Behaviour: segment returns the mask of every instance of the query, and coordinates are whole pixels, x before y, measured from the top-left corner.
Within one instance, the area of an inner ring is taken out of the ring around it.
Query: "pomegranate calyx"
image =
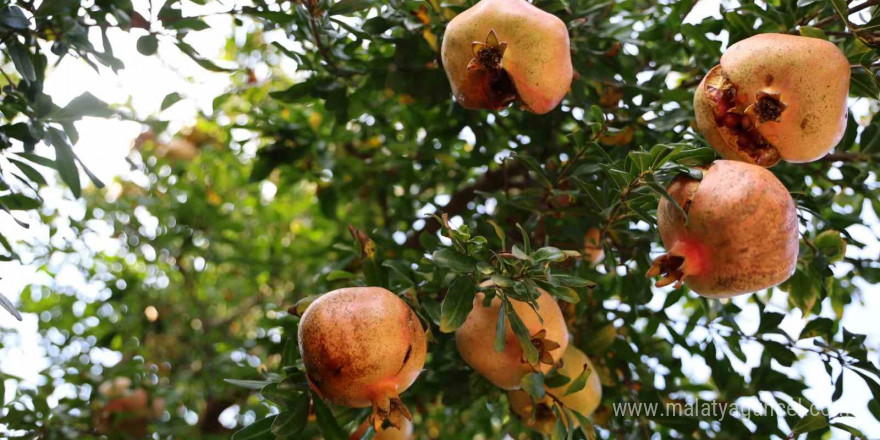
[[[663,287],[675,283],[675,288],[679,288],[683,283],[687,275],[685,271],[685,265],[686,261],[684,257],[668,253],[662,255],[654,260],[652,266],[646,274],[648,278],[662,275],[663,277],[655,283],[655,287]]]
[[[757,125],[768,122],[781,122],[782,113],[787,109],[788,105],[781,101],[781,96],[780,92],[768,92],[761,90],[756,93],[756,98],[755,103],[746,108],[745,114],[754,119]]]
[[[556,361],[555,362],[550,352],[560,348],[562,345],[555,341],[546,338],[547,333],[546,329],[542,329],[530,338],[531,342],[537,349],[539,353],[538,360],[538,364],[554,365]],[[525,354],[523,354],[522,362],[527,362],[525,358]]]
[[[412,415],[396,393],[392,392],[373,401],[372,410],[370,421],[373,426],[375,431],[379,432],[383,425],[387,421],[392,426],[399,429],[403,426],[401,417],[411,420]]]
[[[474,57],[469,63],[467,67],[469,71],[481,70],[494,71],[502,70],[502,59],[507,47],[507,42],[499,42],[494,29],[491,29],[487,35],[485,43],[476,41],[472,42],[472,50]]]

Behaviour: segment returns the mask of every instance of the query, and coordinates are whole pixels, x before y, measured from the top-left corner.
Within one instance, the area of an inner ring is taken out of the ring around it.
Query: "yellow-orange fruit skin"
[[[602,243],[601,231],[597,228],[590,228],[585,235],[585,241],[583,254],[584,260],[588,262],[592,265],[595,265],[602,261],[604,257],[604,249]]]
[[[602,398],[602,385],[597,371],[591,360],[580,350],[570,344],[563,357],[563,363],[558,372],[573,380],[582,373],[585,364],[589,366],[591,372],[583,389],[568,395],[564,394],[570,385],[569,383],[553,388],[547,388],[547,392],[551,393],[560,400],[567,409],[578,412],[585,417],[590,417],[598,407]],[[527,392],[520,390],[508,391],[508,399],[512,411],[527,423],[529,427],[545,434],[550,434],[556,422],[556,418],[551,409],[557,404],[549,395],[536,404],[545,406],[542,410],[535,412],[534,407],[535,403]],[[578,421],[575,417],[573,421],[575,427],[580,426]],[[562,420],[567,425],[568,421]]]
[[[687,266],[685,284],[700,295],[717,298],[729,297],[773,287],[788,279],[795,270],[798,252],[797,214],[794,202],[784,185],[769,171],[759,166],[737,161],[718,160],[704,170],[702,180],[698,181],[686,176],[677,177],[666,191],[681,206],[687,209],[689,217],[688,225],[678,209],[663,197],[660,201],[657,214],[659,231],[664,245],[670,253],[684,257]]]
[[[311,384],[325,398],[337,404],[350,407],[367,407],[387,395],[401,393],[411,385],[422,370],[425,361],[427,346],[425,333],[418,318],[405,302],[388,290],[376,287],[358,287],[335,290],[316,299],[303,313],[298,329],[299,347]]]
[[[505,344],[503,352],[494,351],[495,331],[501,300],[496,296],[488,307],[482,306],[485,295],[478,291],[473,303],[473,309],[465,321],[455,332],[456,343],[459,353],[466,362],[489,381],[498,387],[509,390],[519,388],[522,377],[533,371],[529,364],[523,361],[523,352],[508,320],[506,323]],[[549,352],[555,363],[561,358],[568,343],[568,334],[562,313],[555,299],[543,289],[537,301],[538,311],[543,319],[543,325],[538,315],[528,303],[511,300],[513,308],[526,327],[531,337],[543,329],[547,331],[545,339],[557,342],[561,346]],[[552,365],[541,363],[540,370],[546,373],[552,369]]]
[[[495,31],[499,41],[508,43],[501,64],[515,84],[520,102],[527,110],[539,114],[547,113],[559,104],[569,89],[573,76],[568,29],[558,17],[545,12],[523,0],[483,0],[450,20],[444,34],[441,50],[442,60],[454,95],[459,103],[466,108],[497,110],[504,107],[488,101],[478,82],[473,74],[469,75],[468,64],[474,58],[472,43],[485,41],[491,29]]]
[[[99,433],[117,436],[122,435],[133,438],[143,438],[147,433],[147,427],[150,422],[160,417],[165,408],[163,399],[154,399],[151,403],[147,392],[143,389],[139,388],[132,390],[115,390],[111,393],[104,395],[110,398],[106,403],[97,405],[93,415],[93,427]]]
[[[778,122],[764,122],[756,126],[761,135],[774,146],[783,160],[798,163],[815,161],[825,155],[842,139],[847,123],[847,100],[850,82],[850,68],[848,60],[839,48],[826,40],[799,36],[769,33],[756,35],[734,44],[722,55],[720,64],[712,70],[721,74],[737,87],[737,97],[745,107],[755,103],[758,92],[779,93],[779,100],[787,105]],[[694,98],[694,104],[697,126],[712,146],[725,158],[753,162],[748,156],[737,151],[736,144],[726,129],[717,125],[713,115],[714,104],[705,86],[711,75],[707,75],[698,88]]]

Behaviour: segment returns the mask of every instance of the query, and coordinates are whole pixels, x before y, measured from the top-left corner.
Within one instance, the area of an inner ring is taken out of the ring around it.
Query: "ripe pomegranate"
[[[405,302],[390,291],[377,287],[342,288],[328,293],[313,301],[302,315],[298,330],[298,343],[311,385],[323,397],[337,404],[350,407],[373,407],[372,421],[377,431],[386,419],[397,428],[403,427],[401,419],[412,417],[398,396],[413,383],[421,371],[425,361],[427,346],[425,333],[418,318]]]
[[[585,235],[585,240],[583,254],[583,259],[593,265],[595,265],[602,261],[604,257],[604,249],[602,244],[601,231],[597,228],[590,228]]]
[[[656,285],[660,287],[676,282],[676,288],[683,283],[702,296],[720,298],[734,296],[776,286],[791,276],[795,269],[798,252],[797,215],[794,202],[783,184],[769,171],[758,166],[736,161],[718,160],[703,170],[703,180],[697,180],[685,175],[677,177],[667,189],[668,193],[688,215],[688,223],[677,207],[662,197],[657,212],[659,231],[667,253],[655,260],[647,276],[663,275]]]
[[[99,394],[107,401],[94,403],[93,426],[96,431],[102,434],[125,434],[134,438],[143,438],[147,433],[147,427],[150,422],[159,418],[164,411],[165,407],[163,399],[153,399],[151,403],[148,393],[143,388],[130,389],[131,383],[130,379],[123,377],[119,377],[110,382],[104,382],[99,388]]]
[[[512,411],[525,421],[528,426],[539,432],[549,435],[556,423],[558,417],[553,409],[561,403],[564,408],[577,412],[585,417],[589,417],[598,407],[602,397],[602,387],[598,373],[592,362],[583,352],[570,344],[563,357],[562,365],[558,367],[558,372],[574,381],[587,367],[591,371],[584,388],[571,394],[566,395],[567,389],[571,386],[571,382],[552,388],[546,387],[547,395],[541,400],[537,402],[526,392],[522,390],[508,391],[508,400]],[[573,417],[574,427],[580,426],[578,420]],[[568,426],[567,419],[563,418],[563,423]]]
[[[709,71],[697,89],[694,99],[697,127],[714,149],[725,158],[771,167],[781,160],[798,163],[814,161],[828,153],[842,138],[846,126],[847,102],[850,78],[850,68],[848,60],[837,46],[825,40],[781,34],[760,34],[735,43],[722,55],[720,64]]]
[[[392,426],[385,428],[380,428],[371,439],[375,440],[412,440],[415,438],[413,430],[413,426],[411,421],[403,417],[402,421],[402,425],[399,429]],[[364,435],[369,427],[369,420],[365,420],[352,435],[349,436],[349,440],[360,440]]]
[[[471,109],[501,110],[516,100],[528,111],[539,114],[547,113],[558,105],[569,89],[573,76],[567,27],[558,17],[545,12],[523,0],[482,0],[450,21],[444,35],[441,50],[442,60],[455,97],[462,106]]]
[[[509,320],[505,321],[506,328],[504,352],[495,352],[494,345],[496,327],[501,301],[498,297],[493,298],[489,306],[483,306],[485,296],[482,292],[478,292],[473,302],[473,309],[455,334],[457,347],[463,359],[480,374],[498,387],[509,390],[519,388],[521,380],[525,375],[534,371],[548,372],[560,359],[568,344],[568,334],[563,315],[555,299],[547,291],[541,290],[537,302],[537,311],[527,302],[511,300],[515,312],[520,317],[539,352],[538,365],[530,365],[524,358],[524,354],[512,329]]]

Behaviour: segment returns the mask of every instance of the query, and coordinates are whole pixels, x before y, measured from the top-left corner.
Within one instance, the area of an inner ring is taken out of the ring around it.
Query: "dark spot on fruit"
[[[765,85],[768,86],[772,85],[774,78],[772,74],[768,74],[765,78]]]
[[[804,120],[803,118],[801,122],[800,123],[800,127],[803,131],[804,128],[805,130],[808,125],[808,122],[806,118]]]

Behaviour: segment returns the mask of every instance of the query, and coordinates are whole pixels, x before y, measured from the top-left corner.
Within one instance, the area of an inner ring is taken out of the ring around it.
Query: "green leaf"
[[[344,15],[356,12],[369,8],[372,4],[372,0],[341,0],[333,5],[328,11],[328,15],[332,16],[335,15]]]
[[[526,362],[531,365],[537,365],[539,354],[537,349],[531,341],[531,337],[526,326],[524,324],[513,308],[508,303],[507,314],[511,327],[519,342],[520,346],[523,351]],[[504,297],[505,302],[510,301],[505,298]]]
[[[809,26],[800,26],[798,30],[801,36],[822,39],[827,41],[827,34],[820,28]]]
[[[531,260],[529,256],[521,249],[516,245],[512,245],[512,251],[511,251],[515,258],[525,261],[529,261]]]
[[[271,428],[272,432],[280,438],[293,438],[304,429],[308,421],[309,411],[311,403],[308,393],[301,393],[292,403],[292,408],[286,411],[279,413]]]
[[[157,52],[158,48],[158,41],[157,37],[153,34],[148,34],[140,37],[137,41],[136,45],[137,51],[146,56],[152,56]]]
[[[272,383],[271,381],[255,380],[224,379],[224,381],[233,385],[244,388],[254,390],[261,390],[266,386]]]
[[[462,254],[451,248],[445,248],[433,253],[433,259],[438,266],[448,268],[456,272],[465,273],[474,272],[477,260],[472,257]]]
[[[441,332],[448,333],[456,330],[465,320],[473,307],[473,302],[476,291],[476,285],[471,277],[466,275],[462,275],[455,279],[450,286],[445,297],[441,307],[441,313],[440,328]]]
[[[501,227],[494,221],[490,219],[486,221],[493,227],[497,237],[501,240],[501,246],[502,252],[506,247],[506,235]]]
[[[326,440],[346,440],[346,436],[340,427],[334,416],[330,410],[319,396],[312,394],[312,398],[315,414],[320,431]]]
[[[23,30],[28,28],[29,22],[22,9],[15,5],[11,5],[0,10],[0,23],[7,27],[18,30]]]
[[[231,436],[232,440],[274,440],[275,436],[272,431],[272,427],[278,415],[272,415],[256,422],[236,432]]]
[[[815,408],[811,408],[810,412],[797,422],[793,428],[793,434],[797,435],[814,431],[828,427],[829,423],[827,417],[819,411],[815,411]],[[813,414],[814,412],[818,412],[818,414]]]
[[[81,197],[81,186],[79,173],[76,167],[74,154],[70,145],[64,133],[54,127],[50,127],[47,132],[49,143],[54,146],[56,154],[56,166],[62,179],[68,186],[71,190],[75,198]]]
[[[765,311],[761,316],[759,327],[757,333],[775,332],[779,330],[780,323],[784,320],[785,317],[786,316],[780,313]]]
[[[564,301],[574,304],[578,303],[580,301],[580,297],[577,292],[573,289],[569,287],[563,286],[556,286],[546,283],[541,283],[541,287],[548,291],[552,295]]]
[[[14,193],[0,196],[0,204],[6,207],[10,210],[16,210],[25,211],[39,208],[41,204],[40,200],[33,199],[19,193]]]
[[[160,111],[163,111],[170,107],[184,98],[177,92],[173,92],[167,95],[166,95],[162,102],[160,107]]]
[[[192,46],[182,41],[178,40],[176,44],[180,50],[200,66],[205,69],[214,72],[233,72],[237,69],[231,68],[224,68],[207,59],[203,58]]]
[[[295,364],[300,358],[300,354],[296,338],[292,337],[287,340],[284,346],[284,349],[282,355],[282,366],[291,366]]]
[[[564,286],[576,288],[581,287],[595,288],[596,284],[594,282],[578,277],[570,275],[560,274],[554,274],[550,276],[550,282],[555,285],[560,286]]]
[[[36,74],[34,66],[31,60],[29,51],[25,46],[20,43],[16,37],[12,37],[6,44],[10,56],[16,69],[23,78],[30,82],[34,82],[36,79]]]
[[[589,365],[584,363],[582,372],[574,379],[566,390],[564,395],[570,395],[582,390],[585,387],[590,376],[593,372]]]
[[[544,378],[542,374],[538,373],[528,373],[521,380],[522,389],[528,393],[531,396],[537,400],[543,399],[546,393],[544,386]]]
[[[102,117],[108,117],[113,115],[113,110],[104,102],[88,92],[86,92],[72,100],[64,107],[51,112],[47,117],[50,119],[58,121],[69,121],[78,120],[85,116]]]
[[[537,250],[530,255],[531,259],[538,263],[543,262],[559,262],[565,260],[565,254],[559,249],[555,247],[546,246],[548,247],[543,247]]]
[[[808,322],[800,334],[799,339],[804,339],[819,336],[827,336],[831,335],[834,323],[833,320],[826,318],[817,318]]]
[[[30,180],[39,185],[44,186],[48,184],[45,179],[41,173],[27,163],[11,157],[6,158],[27,176]]]
[[[507,302],[502,300],[496,324],[495,335],[493,343],[493,348],[496,352],[501,353],[503,352],[506,345],[507,327],[506,322]]]

